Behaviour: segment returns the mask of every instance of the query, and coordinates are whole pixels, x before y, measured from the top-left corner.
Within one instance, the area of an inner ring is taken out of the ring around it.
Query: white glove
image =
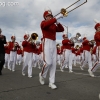
[[[56,20],[56,24],[59,24],[58,20],[57,22]]]
[[[63,18],[63,14],[60,13],[60,14],[55,17],[57,20],[61,18]]]

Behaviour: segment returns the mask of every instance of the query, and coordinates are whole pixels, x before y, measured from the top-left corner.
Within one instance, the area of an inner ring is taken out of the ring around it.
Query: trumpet
[[[64,15],[62,16],[66,17],[68,14],[69,13],[78,8],[84,4],[87,3],[87,0],[74,8],[71,10],[69,11],[65,10],[67,9],[79,2],[81,0],[78,0],[66,8],[62,8],[60,12],[54,16],[54,17],[60,14],[60,13]]]
[[[38,34],[36,33],[32,33],[30,39],[27,41],[31,42],[29,41],[34,42],[38,39]]]

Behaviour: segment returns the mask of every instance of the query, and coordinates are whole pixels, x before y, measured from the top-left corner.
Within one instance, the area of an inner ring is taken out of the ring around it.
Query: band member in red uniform
[[[82,45],[83,45],[84,59],[83,65],[81,67],[83,68],[88,62],[88,67],[89,67],[88,71],[91,77],[94,77],[94,75],[91,70],[92,69],[92,65],[91,52],[90,54],[91,48],[91,44],[87,38],[85,36],[83,39]]]
[[[10,56],[10,63],[9,70],[12,70],[14,72],[15,71],[15,67],[17,56],[17,50],[19,47],[19,46],[18,42],[14,41],[16,40],[16,38],[13,34],[13,36],[11,36],[11,42],[9,42]]]
[[[70,73],[74,72],[72,70],[72,54],[71,47],[72,43],[68,38],[66,34],[63,34],[63,38],[62,43],[64,50],[64,61],[62,65],[61,69],[62,73],[64,68],[68,63],[69,70],[69,74]]]
[[[17,58],[16,63],[17,65],[21,65],[22,59],[22,50],[20,45],[19,48],[17,50]]]
[[[39,80],[42,85],[46,84],[45,83],[44,77],[45,79],[47,75],[48,70],[49,72],[50,70],[49,77],[49,86],[51,89],[55,89],[58,87],[53,83],[55,83],[55,79],[56,63],[56,56],[57,52],[56,47],[56,32],[63,32],[64,30],[63,26],[59,23],[58,24],[57,19],[62,18],[63,16],[62,14],[58,16],[55,17],[57,18],[54,18],[51,11],[49,10],[47,11],[45,11],[43,15],[43,16],[45,20],[42,21],[40,27],[41,25],[41,29],[43,34],[43,55],[44,65],[42,69],[41,73],[39,73]]]
[[[93,72],[95,72],[98,68],[100,65],[100,23],[96,23],[95,27],[94,27],[96,31],[94,37],[94,39],[96,43],[97,49],[96,47],[96,52],[97,62],[96,62],[91,70]]]
[[[22,75],[25,76],[26,74],[26,69],[28,65],[28,77],[31,78],[32,78],[32,62],[33,50],[34,46],[35,46],[32,40],[28,38],[30,37],[28,36],[30,35],[26,34],[24,36],[24,41],[22,43],[24,53],[23,56],[24,54],[23,58],[23,62]]]

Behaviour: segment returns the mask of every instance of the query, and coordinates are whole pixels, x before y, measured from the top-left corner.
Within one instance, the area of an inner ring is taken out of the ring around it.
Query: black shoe
[[[2,72],[0,72],[0,75],[2,75]]]

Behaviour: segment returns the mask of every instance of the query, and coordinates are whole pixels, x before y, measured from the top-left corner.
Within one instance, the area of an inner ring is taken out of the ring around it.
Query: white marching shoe
[[[65,67],[66,68],[68,68],[67,64]]]
[[[32,78],[31,74],[30,76],[28,75],[29,78]]]
[[[69,73],[72,73],[74,71],[70,70],[69,69]]]
[[[61,72],[63,72],[65,71],[61,68],[63,67],[60,67]]]
[[[25,74],[26,73],[22,72],[22,75],[25,76]]]
[[[93,72],[89,69],[88,70],[89,74],[91,77],[95,77],[94,76]]]
[[[49,87],[52,89],[56,89],[58,87],[53,83],[49,83]]]
[[[12,70],[12,72],[15,72],[15,70]]]
[[[80,66],[81,70],[85,70],[81,67],[83,66]]]
[[[44,79],[41,75],[41,73],[39,73],[39,80],[41,85],[44,85],[45,83]]]

